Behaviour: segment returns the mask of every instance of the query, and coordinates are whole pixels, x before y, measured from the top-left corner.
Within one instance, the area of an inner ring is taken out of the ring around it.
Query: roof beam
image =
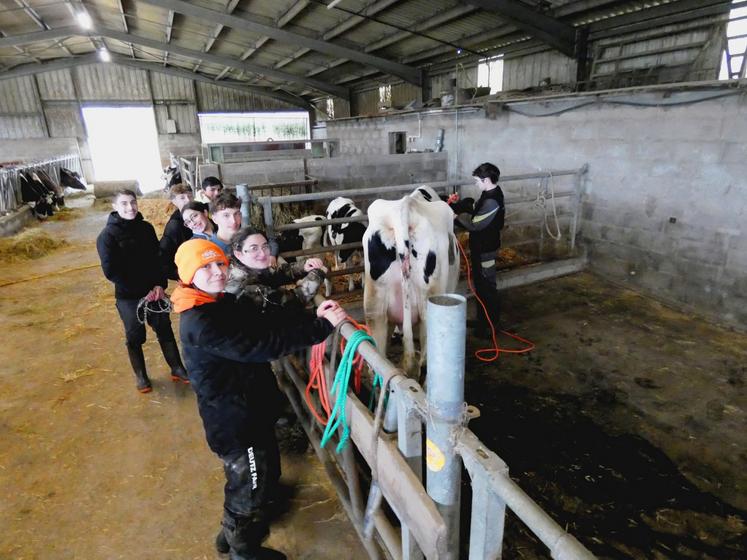
[[[259,87],[247,86],[237,82],[230,82],[226,81],[216,85],[210,77],[171,67],[164,67],[159,64],[150,63],[140,60],[135,60],[111,52],[112,63],[135,68],[174,76],[228,88],[276,99],[295,106],[301,107],[308,110],[312,108],[311,104],[304,99],[285,92],[278,92]],[[38,64],[26,64],[5,72],[0,73],[0,80],[11,79],[45,72],[77,67],[83,65],[101,63],[96,52],[80,56],[66,57],[55,59]]]
[[[283,15],[279,17],[276,23],[279,28],[284,26],[292,20],[297,15],[309,4],[309,0],[297,0]],[[253,54],[271,38],[265,36],[255,43],[254,47],[247,50],[242,54],[241,59],[244,60]],[[273,68],[279,68],[284,66],[275,64]]]
[[[312,49],[336,57],[343,57],[377,69],[383,72],[397,76],[416,85],[421,85],[421,74],[418,69],[404,65],[354,49],[316,39],[253,21],[246,18],[223,13],[186,2],[182,0],[141,0],[142,2],[171,10],[206,21],[267,36],[278,41]]]
[[[173,30],[173,25],[175,14],[174,10],[170,10],[167,14],[167,18],[165,26],[165,40],[167,44],[170,44],[172,36]],[[165,66],[167,65],[169,53],[166,51],[164,52],[163,65]]]
[[[123,31],[127,33],[129,29],[126,16],[122,2],[122,0],[117,0],[118,9],[121,16]],[[127,43],[130,50],[131,57],[135,59],[135,55],[133,47],[131,43]]]
[[[182,56],[240,69],[248,72],[261,74],[272,77],[283,82],[290,82],[303,84],[323,92],[349,100],[349,92],[347,88],[326,82],[239,60],[230,57],[197,51],[155,40],[103,27],[97,27],[92,33],[98,36],[168,52]],[[0,47],[26,44],[38,41],[57,39],[74,35],[87,35],[77,27],[67,27],[9,37],[0,39]]]
[[[451,9],[414,23],[411,29],[416,32],[421,32],[443,24],[458,17],[463,17],[468,14],[474,12],[476,8],[469,6],[457,6]],[[390,45],[410,37],[412,33],[405,31],[397,31],[369,45],[365,48],[365,52],[370,52]],[[306,73],[306,76],[312,76],[321,73],[345,63],[348,60],[343,58],[334,60],[327,64],[313,68]],[[448,49],[455,50],[449,44]],[[286,62],[287,59],[280,62]]]
[[[36,11],[24,0],[15,0],[16,4],[23,9],[23,10],[41,29],[45,30],[49,30],[50,26],[46,24]],[[73,54],[62,42],[58,41],[55,44],[63,50],[70,56]]]
[[[570,57],[575,57],[575,27],[544,14],[531,9],[518,0],[466,0],[466,3],[497,14],[513,25]]]

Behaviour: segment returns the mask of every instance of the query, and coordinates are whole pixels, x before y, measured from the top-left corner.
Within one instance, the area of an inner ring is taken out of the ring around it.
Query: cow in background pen
[[[360,222],[343,223],[328,225],[326,229],[324,246],[333,247],[351,243],[358,243],[362,241],[366,226]],[[349,198],[337,197],[331,201],[326,210],[326,219],[351,218],[357,218],[365,215]],[[360,249],[342,249],[335,252],[335,269],[347,269],[353,266],[355,258],[360,256]],[[355,283],[352,273],[348,281],[348,288],[351,292],[355,287]],[[327,298],[331,295],[331,283],[327,280],[325,286]]]

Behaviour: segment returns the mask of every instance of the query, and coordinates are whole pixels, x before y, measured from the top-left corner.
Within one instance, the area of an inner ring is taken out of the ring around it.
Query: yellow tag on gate
[[[442,470],[445,464],[445,457],[442,451],[438,448],[436,444],[429,439],[426,439],[426,465],[429,470],[435,472]]]

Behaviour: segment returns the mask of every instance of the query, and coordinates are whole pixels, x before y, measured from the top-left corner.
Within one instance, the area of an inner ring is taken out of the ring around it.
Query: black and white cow
[[[364,261],[364,309],[366,322],[379,350],[385,355],[389,325],[400,325],[403,333],[403,369],[412,376],[416,371],[413,325],[419,324],[420,346],[420,367],[426,362],[426,305],[428,297],[453,291],[456,287],[459,275],[459,257],[453,230],[453,213],[447,204],[439,199],[429,201],[419,188],[412,193],[399,200],[375,200],[368,209],[369,223],[363,239]]]
[[[366,226],[361,221],[328,225],[325,234],[325,245],[332,247],[350,243],[358,243],[362,241]],[[331,201],[326,211],[326,219],[350,218],[364,216],[363,212],[348,198],[338,197]],[[344,270],[352,266],[355,255],[360,255],[359,249],[343,249],[335,252],[335,268],[339,269],[341,265]],[[350,274],[348,284],[349,291],[353,290],[355,286],[354,278]],[[331,295],[331,283],[326,282],[326,296]]]
[[[87,186],[81,176],[76,172],[69,170],[65,168],[60,168],[60,182],[61,186],[77,190],[86,190]]]
[[[57,209],[64,204],[64,198],[58,195],[55,186],[49,177],[44,174],[44,181],[39,172],[31,170],[25,170],[18,173],[21,187],[21,197],[23,202],[28,204],[37,218],[43,219],[52,216]]]
[[[281,253],[310,249],[314,247],[321,247],[324,233],[322,226],[312,226],[297,230],[282,231],[277,238],[279,249]],[[295,224],[320,221],[326,218],[321,215],[310,215],[292,220]],[[287,257],[286,260],[290,262],[295,262],[297,257]],[[305,257],[300,257],[299,260],[305,260]]]

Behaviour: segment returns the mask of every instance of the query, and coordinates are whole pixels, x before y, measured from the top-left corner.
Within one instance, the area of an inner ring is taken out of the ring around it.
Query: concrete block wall
[[[590,164],[579,231],[588,250],[592,269],[612,279],[727,324],[747,330],[747,182],[747,104],[744,95],[732,95],[708,101],[664,107],[625,106],[600,103],[548,117],[528,117],[509,111],[499,112],[495,119],[487,119],[483,110],[442,114],[416,115],[327,122],[327,135],[353,144],[360,140],[367,150],[388,150],[388,131],[401,129],[421,134],[420,142],[431,144],[439,127],[446,130],[445,146],[449,159],[449,176],[467,177],[473,168],[486,160],[496,163],[505,175],[545,169],[568,169]],[[656,92],[627,95],[629,102],[667,102],[671,93],[660,88]],[[524,101],[520,109],[552,109],[553,101]]]
[[[448,153],[414,153],[408,154],[363,155],[356,156],[342,155],[337,157],[306,159],[307,174],[318,180],[319,190],[332,190],[442,181],[446,181],[446,168],[448,160]],[[239,183],[256,184],[277,183],[304,179],[304,162],[299,159],[279,159],[263,161],[221,164],[204,164],[200,166],[200,176],[217,175],[227,184],[234,185]]]

